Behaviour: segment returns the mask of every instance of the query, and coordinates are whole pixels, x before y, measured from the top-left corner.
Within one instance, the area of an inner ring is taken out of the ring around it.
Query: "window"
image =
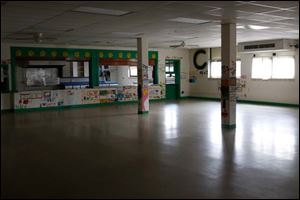
[[[273,79],[293,79],[295,75],[295,60],[293,56],[275,56],[273,57],[254,57],[252,61],[252,71],[251,78],[254,79],[260,79],[264,80]]]
[[[273,58],[272,78],[274,79],[293,79],[295,75],[295,60],[293,56],[278,56],[274,57]]]
[[[137,66],[130,66],[129,69],[129,77],[137,77]]]
[[[174,63],[170,62],[166,62],[165,69],[166,84],[175,84],[175,76],[176,76],[175,74]]]
[[[210,63],[210,67],[208,69],[208,78],[221,78],[222,71],[221,66],[221,61],[213,61]],[[236,62],[236,77],[239,78],[241,77],[241,62],[242,61],[238,60]]]
[[[271,78],[272,65],[272,61],[271,57],[256,57],[258,58],[253,58],[252,63],[252,76],[250,76],[254,79],[261,79],[266,80],[270,78]]]

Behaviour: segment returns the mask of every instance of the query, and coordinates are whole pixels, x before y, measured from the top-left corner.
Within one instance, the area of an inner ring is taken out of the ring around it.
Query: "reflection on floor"
[[[149,115],[137,115],[137,104],[119,105],[77,109],[20,113],[6,113],[1,115],[1,197],[16,198],[299,198],[299,108],[293,108],[241,104],[237,104],[237,128],[233,130],[221,129],[220,102],[186,100],[151,103]]]

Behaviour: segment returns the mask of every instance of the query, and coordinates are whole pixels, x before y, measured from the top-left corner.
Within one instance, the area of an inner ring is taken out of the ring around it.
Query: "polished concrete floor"
[[[216,102],[185,99],[174,102],[159,102],[150,104],[150,113],[145,115],[137,115],[137,104],[106,106],[87,108],[1,114],[1,198],[299,198],[299,109],[295,108],[241,104],[237,104],[237,126],[235,130],[222,130],[220,123],[220,103]]]

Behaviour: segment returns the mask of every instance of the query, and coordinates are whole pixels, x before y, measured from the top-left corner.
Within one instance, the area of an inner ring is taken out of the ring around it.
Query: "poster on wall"
[[[71,90],[63,90],[62,94],[64,102],[64,105],[76,105],[81,104],[81,90],[73,89],[69,89]]]
[[[161,99],[162,97],[162,93],[161,86],[157,85],[153,85],[149,87],[149,98],[152,99]]]
[[[15,109],[26,108],[33,108],[40,107],[40,103],[42,98],[42,95],[40,91],[36,91],[38,92],[25,92],[15,93],[14,96],[14,107]]]
[[[117,100],[120,101],[133,101],[137,100],[137,87],[135,86],[122,86],[124,87],[119,87],[118,89],[117,96]]]
[[[41,91],[42,95],[41,104],[40,102],[40,107],[48,107],[57,106],[57,102],[58,92],[56,91]]]
[[[102,87],[99,91],[99,102],[102,103],[114,102],[117,101],[117,90],[119,89],[115,88],[103,88],[102,90]]]
[[[99,103],[99,90],[97,89],[89,89],[85,90],[80,90],[82,91],[81,94],[81,103],[84,104],[88,104]]]

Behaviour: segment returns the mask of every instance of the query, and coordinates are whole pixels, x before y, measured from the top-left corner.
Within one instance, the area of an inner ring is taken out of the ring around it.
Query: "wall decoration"
[[[131,53],[129,51],[127,54],[127,58],[130,59],[131,57]]]
[[[42,50],[41,52],[40,50],[40,55],[41,57],[45,57],[46,53],[46,51]]]
[[[123,53],[121,52],[118,53],[118,58],[121,59],[123,58]]]
[[[85,52],[84,56],[87,58],[90,58],[91,54],[90,56],[90,52]]]
[[[148,79],[148,66],[143,64],[142,67],[143,73],[142,71],[143,75],[143,80],[146,79]]]
[[[135,86],[121,86],[123,87],[119,87],[117,93],[117,100],[120,101],[133,101],[137,100],[137,87]]]
[[[27,92],[15,93],[14,96],[14,107],[15,109],[24,108],[29,108],[40,107],[40,103],[42,98],[42,95],[40,91],[36,92]]]
[[[16,56],[22,56],[22,51],[21,50],[17,50],[16,52]]]
[[[103,52],[99,52],[99,56],[100,58],[104,58],[104,53]]]
[[[229,70],[229,67],[226,65],[222,65],[222,73],[221,78],[224,79],[228,79],[229,77],[229,72],[228,74]]]
[[[115,102],[117,99],[117,88],[101,88],[99,91],[99,101],[100,103]]]
[[[56,57],[57,55],[57,51],[52,51],[51,54],[52,57]]]
[[[28,56],[30,56],[30,57],[34,56],[35,52],[34,54],[34,51],[30,50],[28,52]]]
[[[193,63],[196,69],[201,70],[202,70],[207,66],[207,62],[202,63],[198,63],[197,60],[198,55],[201,54],[206,54],[206,51],[203,49],[199,49],[201,50],[196,51],[193,57]]]
[[[63,53],[63,57],[67,58],[69,54],[67,51],[64,51]]]
[[[104,103],[113,102],[138,101],[137,86],[118,86],[111,88],[89,89],[75,89],[55,90],[33,91],[14,93],[14,100],[15,98],[14,105],[15,109],[26,108],[33,108],[46,107],[61,106],[76,105],[87,104]],[[164,98],[165,94],[165,85],[152,85],[143,88],[143,95],[147,95],[149,99],[160,99]],[[142,101],[144,102],[148,99],[144,98],[143,97]]]
[[[79,58],[80,56],[80,52],[76,51],[74,54],[74,56],[75,58]]]
[[[108,55],[109,58],[113,58],[113,53],[111,52],[109,52]]]
[[[186,80],[188,77],[188,73],[184,72],[181,72],[180,75],[180,79],[182,80]]]
[[[148,85],[144,85],[142,89],[142,98],[140,103],[142,104],[142,110],[141,110],[142,112],[147,111],[149,111],[149,92],[148,92],[149,90]]]
[[[192,83],[196,83],[197,79],[196,76],[190,75],[189,78],[189,82]]]
[[[161,86],[157,85],[152,85],[154,86],[150,86],[149,89],[149,98],[152,99],[161,99],[162,97],[162,91]]]
[[[239,78],[241,79],[237,79],[236,86],[236,91],[239,99],[242,96],[247,97],[246,89],[247,81],[247,77],[244,75],[243,75]]]
[[[81,91],[77,89],[72,89],[74,90],[61,90],[62,92],[62,98],[64,103],[62,104],[67,105],[78,105],[82,103],[81,98]]]
[[[84,105],[85,104],[99,103],[99,91],[96,89],[88,89],[84,90],[81,90],[81,101]]]

